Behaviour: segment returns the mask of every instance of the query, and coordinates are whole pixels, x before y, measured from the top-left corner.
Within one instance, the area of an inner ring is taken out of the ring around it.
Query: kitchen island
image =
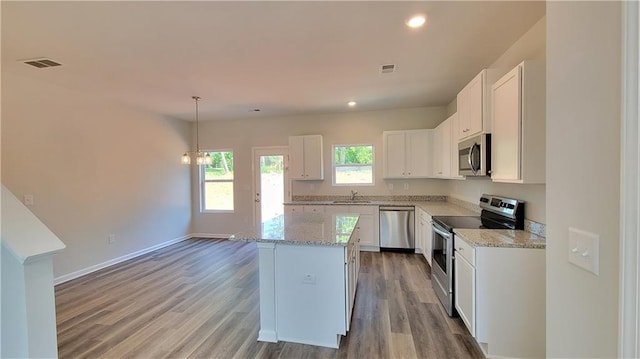
[[[260,322],[259,341],[274,342],[283,341],[338,348],[341,335],[346,335],[350,325],[359,268],[359,240],[357,227],[358,215],[350,214],[331,214],[296,213],[282,215],[265,222],[256,230],[236,233],[229,240],[257,242],[259,257]]]

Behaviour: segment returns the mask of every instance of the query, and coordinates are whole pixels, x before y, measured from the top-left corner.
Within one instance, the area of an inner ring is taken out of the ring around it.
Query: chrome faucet
[[[354,201],[356,196],[358,193],[357,191],[353,190],[351,190],[351,196],[350,200],[353,201]]]

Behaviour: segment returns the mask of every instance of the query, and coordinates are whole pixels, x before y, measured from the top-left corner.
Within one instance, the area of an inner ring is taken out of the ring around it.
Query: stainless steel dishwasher
[[[380,225],[380,245],[381,249],[405,250],[415,250],[415,207],[411,206],[381,206],[379,210],[380,216],[379,227]]]

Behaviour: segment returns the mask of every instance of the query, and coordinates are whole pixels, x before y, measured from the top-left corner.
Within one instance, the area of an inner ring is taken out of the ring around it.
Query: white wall
[[[468,179],[464,181],[450,181],[448,191],[450,196],[477,204],[482,193],[501,195],[526,201],[525,212],[525,218],[538,222],[546,223],[545,204],[545,185],[529,185],[494,183],[487,179]],[[545,59],[546,29],[546,19],[543,17],[529,30],[487,68],[500,69],[503,74],[507,72],[524,60],[537,59]],[[455,112],[455,99],[448,105],[448,114]]]
[[[547,357],[582,357],[611,358],[617,356],[620,216],[619,210],[620,180],[621,30],[621,2],[548,2],[547,7],[547,214],[549,218],[547,232]],[[596,276],[568,263],[568,227],[574,227],[600,235],[600,274]]]
[[[29,208],[67,245],[67,249],[54,259],[54,274],[58,277],[126,255],[188,234],[190,227],[190,186],[189,169],[179,163],[180,155],[190,146],[190,124],[133,109],[105,98],[91,97],[83,93],[58,87],[41,81],[4,72],[2,76],[2,183],[20,199],[25,194],[34,194],[35,204]],[[108,234],[116,234],[116,243],[108,244]]]
[[[325,181],[294,181],[292,191],[294,195],[348,195],[351,188],[356,188],[361,195],[446,195],[447,185],[445,180],[425,179],[386,181],[382,179],[382,131],[387,130],[433,128],[445,119],[446,107],[434,107],[432,108],[415,108],[381,111],[359,112],[274,118],[249,119],[233,121],[213,121],[200,123],[200,146],[204,149],[230,149],[234,150],[236,187],[235,214],[199,214],[197,174],[193,176],[193,193],[194,233],[230,234],[244,229],[253,222],[253,203],[251,168],[251,148],[257,146],[288,145],[288,135],[323,134],[325,174]],[[369,143],[374,144],[375,172],[375,186],[333,187],[331,173],[331,149],[333,144],[350,144]],[[394,183],[394,190],[387,190],[386,183]],[[409,190],[404,190],[404,183],[409,183]]]

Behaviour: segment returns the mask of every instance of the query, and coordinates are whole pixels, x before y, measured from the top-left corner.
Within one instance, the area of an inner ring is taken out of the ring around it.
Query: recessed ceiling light
[[[350,101],[347,103],[349,107],[355,107],[357,103],[354,101]]]
[[[424,15],[416,15],[406,21],[406,25],[409,27],[414,28],[418,28],[424,25],[426,21],[426,19]]]

